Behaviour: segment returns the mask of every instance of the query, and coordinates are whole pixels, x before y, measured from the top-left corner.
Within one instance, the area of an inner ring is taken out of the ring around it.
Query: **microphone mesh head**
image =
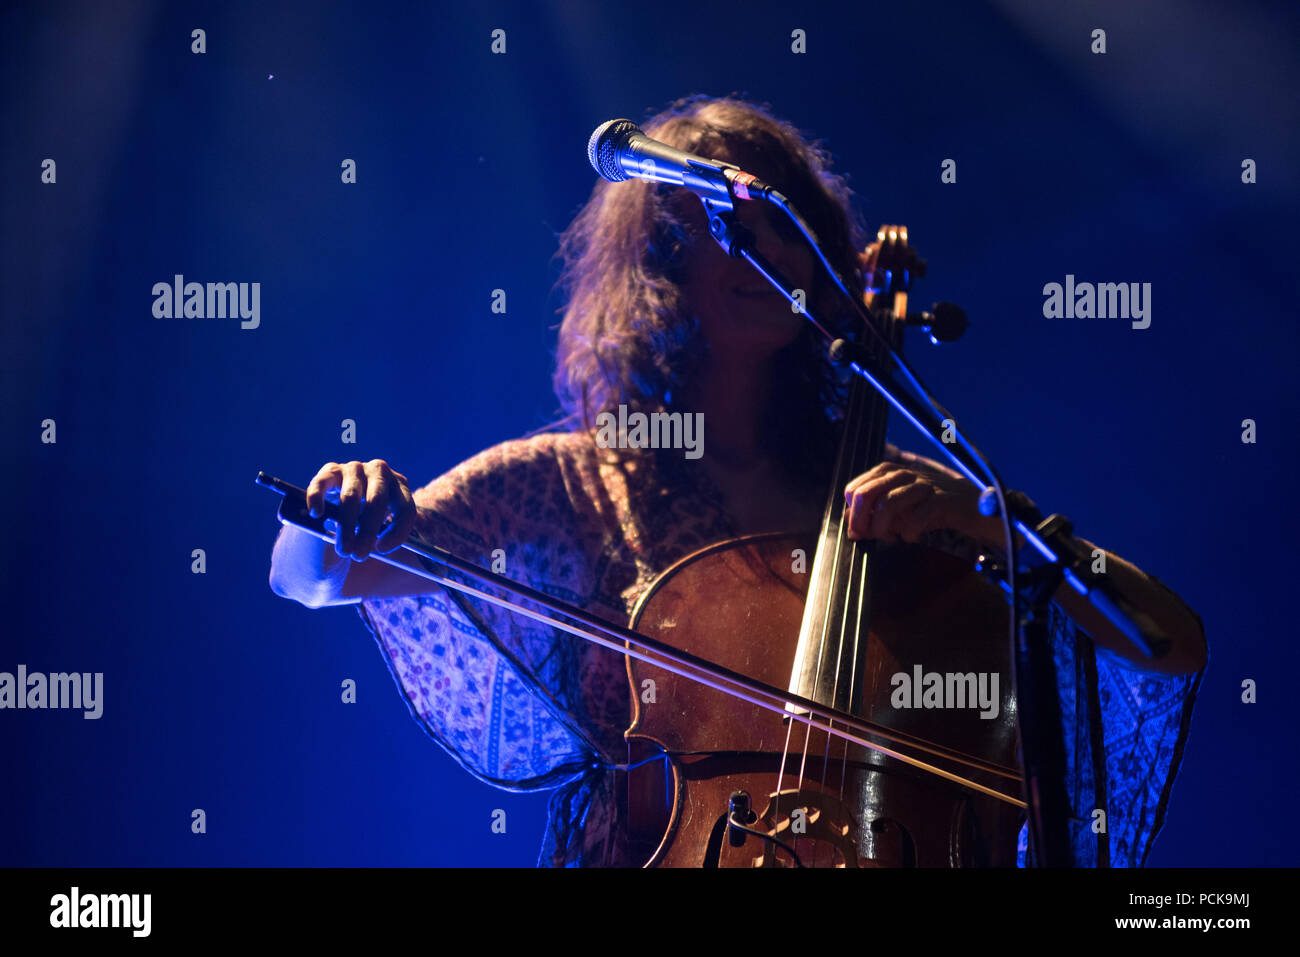
[[[626,181],[629,177],[618,161],[618,153],[632,133],[640,132],[639,128],[633,121],[626,119],[614,119],[602,124],[594,130],[589,140],[587,150],[588,160],[597,173],[603,178],[612,182]]]

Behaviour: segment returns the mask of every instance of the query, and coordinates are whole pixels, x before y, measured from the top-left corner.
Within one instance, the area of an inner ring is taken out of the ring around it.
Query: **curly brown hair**
[[[682,288],[685,255],[696,241],[713,242],[702,228],[697,199],[684,188],[636,179],[622,183],[597,182],[587,203],[560,237],[560,289],[568,296],[558,340],[554,386],[569,429],[592,429],[595,415],[622,404],[642,412],[672,411],[675,394],[697,369],[705,347],[695,319],[685,309]],[[856,250],[863,247],[863,229],[852,211],[850,190],[844,178],[831,171],[829,154],[763,105],[735,97],[694,96],[680,99],[642,124],[645,135],[696,155],[735,157],[741,167],[761,169],[811,226],[831,263],[857,297],[863,291]],[[796,461],[825,461],[833,439],[843,392],[843,377],[827,359],[825,342],[809,324],[795,342],[783,349],[773,366],[779,378],[763,428],[778,461],[793,466]],[[847,304],[837,300],[830,280],[820,268],[808,304],[822,322],[843,329]]]

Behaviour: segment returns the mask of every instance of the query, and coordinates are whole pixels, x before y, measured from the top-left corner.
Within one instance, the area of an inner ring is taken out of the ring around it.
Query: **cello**
[[[632,609],[631,630],[840,713],[855,715],[931,753],[960,753],[993,777],[1018,781],[1015,707],[1006,634],[1008,610],[1004,595],[962,559],[922,545],[866,543],[847,539],[845,484],[883,459],[887,409],[856,376],[849,389],[840,446],[818,535],[767,533],[715,543],[679,560],[653,581]],[[633,705],[627,769],[620,787],[629,854],[650,866],[763,867],[1015,866],[1023,804],[992,788],[978,789],[919,770],[900,756],[835,735],[836,719],[809,723],[806,708],[789,705],[784,716],[629,656],[627,670]],[[864,300],[879,333],[899,348],[910,279],[925,269],[908,244],[906,227],[884,227],[860,258],[868,288]],[[978,682],[999,691],[995,707],[978,710],[967,706]],[[915,692],[899,693],[924,675],[929,690],[923,707]],[[953,695],[933,707],[934,674]]]

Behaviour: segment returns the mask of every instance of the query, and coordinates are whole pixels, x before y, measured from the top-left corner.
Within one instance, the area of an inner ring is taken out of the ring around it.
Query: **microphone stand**
[[[701,169],[697,180],[682,183],[699,195],[708,217],[710,233],[728,254],[744,259],[830,341],[830,358],[867,381],[908,421],[940,449],[958,471],[981,490],[980,510],[986,515],[1002,514],[1010,548],[1004,563],[982,555],[976,567],[1009,595],[1014,639],[1011,659],[1031,842],[1029,862],[1036,867],[1067,867],[1075,865],[1069,825],[1073,817],[1065,782],[1066,765],[1061,712],[1048,625],[1051,599],[1062,580],[1068,583],[1149,658],[1162,657],[1171,643],[1150,621],[1114,591],[1112,583],[1090,572],[1090,554],[1073,535],[1071,522],[1057,513],[1046,518],[1022,495],[1005,495],[995,472],[956,429],[953,417],[905,392],[892,377],[890,366],[911,375],[902,357],[886,341],[886,362],[880,362],[860,343],[836,337],[797,299],[787,279],[756,250],[753,233],[734,218],[734,194],[724,176]],[[1012,527],[1022,535],[1027,544],[1015,555]],[[825,265],[829,266],[810,235],[805,234]],[[778,207],[795,219],[788,205],[777,202]],[[979,476],[986,473],[994,485],[987,485]],[[945,430],[954,440],[944,441]]]

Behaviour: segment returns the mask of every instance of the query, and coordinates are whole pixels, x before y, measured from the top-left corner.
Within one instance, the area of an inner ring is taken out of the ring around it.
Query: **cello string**
[[[837,502],[827,520],[837,517],[834,550],[831,556],[831,569],[829,575],[819,566],[819,578],[825,574],[830,586],[825,589],[817,646],[816,661],[813,673],[813,687],[806,690],[809,697],[822,703],[817,696],[823,682],[823,670],[825,666],[827,639],[837,595],[834,586],[839,577],[839,572],[842,562],[845,539],[843,532],[843,505]],[[853,441],[857,436],[848,434],[847,427],[859,418],[855,414],[862,390],[854,382],[845,418],[846,433],[841,438],[840,447],[831,481],[836,484],[843,476],[845,469],[845,459],[849,458],[849,472],[853,464],[852,457]],[[806,728],[800,763],[797,788],[802,791],[805,771],[810,745],[811,727]],[[826,762],[824,758],[821,785],[825,786]],[[788,752],[783,752],[781,769],[783,771]],[[782,778],[778,773],[778,793]],[[802,675],[802,668],[796,672]]]
[[[870,631],[868,627],[864,643],[863,625],[870,612],[869,574],[871,570],[873,550],[864,545],[861,550],[861,559],[857,595],[857,607],[854,617],[854,633],[847,710],[852,710],[857,690],[857,678],[865,662],[867,651],[865,643],[870,641]],[[877,460],[883,459],[885,434],[887,429],[888,409],[882,404],[876,404],[871,422],[872,429],[870,455]],[[840,800],[844,802],[847,783],[847,761],[849,742],[842,739],[842,754]],[[887,328],[885,333],[892,339],[897,340],[899,327],[886,316],[883,320]],[[859,555],[858,542],[854,539],[854,554],[855,562]],[[877,342],[876,348],[877,356],[882,350]],[[854,582],[850,579],[850,590]]]
[[[834,607],[841,608],[839,635],[830,699],[830,705],[840,704],[839,691],[843,670],[849,624],[855,605],[860,608],[864,592],[858,588],[855,602],[855,583],[858,577],[855,573],[862,558],[858,540],[848,538],[846,524],[848,517],[847,502],[837,501],[836,506],[840,511],[840,543],[847,543],[848,554],[847,573],[844,577],[844,593]],[[832,735],[827,732],[822,761],[821,791],[825,793],[832,752]],[[858,665],[858,639],[862,620],[859,613],[853,628],[853,645],[849,668],[856,674]],[[841,739],[839,743],[841,751],[841,771],[839,795],[842,803],[845,794],[848,744]],[[875,440],[869,420],[866,440],[869,452]],[[857,473],[863,463],[851,457],[850,474]],[[862,435],[853,435],[853,448],[861,448]],[[852,709],[851,694],[845,710]],[[834,720],[828,720],[828,726],[833,728]],[[860,405],[857,411],[860,417],[862,410]],[[840,581],[837,573],[835,580]]]
[[[853,711],[858,675],[864,664],[863,624],[869,611],[869,572],[871,550],[854,538],[850,545],[850,563],[844,602],[845,614],[844,626],[847,631],[850,616],[852,620],[852,641],[849,647],[849,684],[845,710]],[[870,431],[867,439],[868,455],[859,465],[866,465],[875,458],[880,446],[880,421],[874,416],[867,421]],[[840,738],[841,760],[839,798],[843,805],[846,795],[849,742]],[[839,684],[843,667],[837,669],[832,702],[839,703]],[[830,738],[828,735],[826,765],[830,764]],[[841,635],[841,656],[845,651],[846,639]]]
[[[868,609],[864,607],[867,596],[867,579],[869,560],[869,554],[864,554],[860,572],[861,582],[858,592],[858,606],[855,616],[856,623],[854,632],[853,653],[854,668],[850,677],[849,701],[851,706],[856,688],[856,680],[860,667],[859,663],[863,660],[861,626]],[[849,746],[848,741],[843,741],[841,775],[840,800],[844,802],[847,779],[847,758]]]
[[[786,721],[787,731],[784,749],[783,748],[781,763],[778,769],[778,776],[774,799],[773,800],[773,821],[779,820],[779,804],[785,766],[789,751],[789,746],[793,725],[791,721]]]
[[[838,641],[835,651],[830,702],[821,702],[835,707],[838,703],[849,628],[847,616],[856,610],[849,667],[853,673],[849,678],[850,710],[862,653],[862,613],[868,593],[866,576],[868,557],[846,533],[847,503],[839,499],[833,506],[837,533],[822,615],[811,698],[824,686],[825,668],[829,666],[827,648],[836,608],[841,610]],[[868,401],[861,382],[852,382],[841,445],[833,479],[832,495],[837,492],[839,483],[846,478],[846,464],[849,478],[855,477],[861,466],[872,464],[881,457],[884,417]],[[820,789],[825,792],[831,758],[831,740],[834,730],[834,719],[828,719],[823,750]],[[844,798],[847,781],[848,740],[841,738],[840,800]],[[812,737],[810,725],[806,730],[798,783],[802,791]],[[787,748],[783,753],[777,788],[779,794],[789,741],[787,734]],[[843,571],[846,545],[848,550],[847,576]],[[861,586],[854,591],[860,576]]]
[[[858,674],[865,662],[866,650],[863,643],[863,626],[869,612],[871,548],[852,538],[849,545],[850,557],[848,574],[846,578],[838,662],[835,673],[831,704],[840,704],[839,690],[845,651],[849,650],[848,700],[844,709],[851,711],[854,706]],[[887,425],[887,409],[864,396],[855,411],[864,424],[859,429],[866,434],[853,436],[854,448],[866,450],[860,460],[855,460],[851,471],[855,477],[859,472],[883,459],[884,436]],[[846,795],[849,742],[841,737],[839,741],[841,757],[839,797],[843,805]],[[829,769],[832,737],[828,734],[823,762],[822,791]],[[844,502],[841,532],[846,539],[847,503]],[[891,333],[896,333],[897,327],[890,324],[890,319],[888,315],[881,317]],[[848,643],[849,616],[852,616],[852,642]],[[865,640],[870,641],[869,629]]]
[[[848,501],[837,498],[836,505],[840,518],[837,546],[837,565],[832,580],[836,585],[843,581],[843,591],[830,605],[840,610],[838,639],[829,705],[839,707],[841,680],[844,672],[846,651],[848,651],[849,697],[843,710],[852,710],[857,673],[862,664],[861,633],[868,595],[867,566],[870,550],[847,535]],[[852,478],[880,458],[881,424],[879,414],[864,389],[857,387],[852,405],[855,428],[848,440],[848,477]],[[841,738],[839,742],[841,762],[839,795],[842,803],[845,795],[849,743]],[[823,755],[821,789],[825,793],[832,752],[832,734],[827,732]],[[848,552],[846,573],[840,573],[841,557],[838,552],[845,547]],[[834,722],[830,718],[827,728],[833,728]],[[846,477],[842,474],[837,477],[837,482]]]
[[[835,609],[842,607],[847,613],[849,596],[837,594],[836,584],[840,583],[846,543],[849,554],[849,584],[851,589],[853,563],[856,557],[856,542],[848,539],[845,533],[846,506],[842,500],[836,500],[834,509],[837,516],[834,558],[829,577],[830,586],[826,589],[826,603],[823,611],[813,694],[817,694],[823,686],[827,643]],[[838,485],[844,478],[845,471],[851,474],[857,464],[853,451],[859,447],[861,422],[862,390],[855,385],[845,426],[845,433],[841,438],[843,452],[838,461],[831,494],[838,494]],[[830,700],[820,702],[832,706],[836,704],[844,640],[844,616],[840,616],[841,623]],[[825,791],[829,762],[832,721],[828,720],[820,783],[821,791]],[[805,739],[803,762],[807,761],[811,729]],[[813,865],[816,866],[816,848],[814,844]],[[848,428],[851,423],[855,428],[851,435]],[[799,783],[802,789],[802,769]]]
[[[805,733],[802,758],[798,778],[798,790],[802,793],[804,779],[805,767],[807,759],[809,743],[812,732],[812,724],[810,723],[805,725]],[[799,842],[797,837],[793,843],[797,854],[799,847]],[[816,845],[814,842],[813,849],[813,866],[816,866],[815,857]]]

